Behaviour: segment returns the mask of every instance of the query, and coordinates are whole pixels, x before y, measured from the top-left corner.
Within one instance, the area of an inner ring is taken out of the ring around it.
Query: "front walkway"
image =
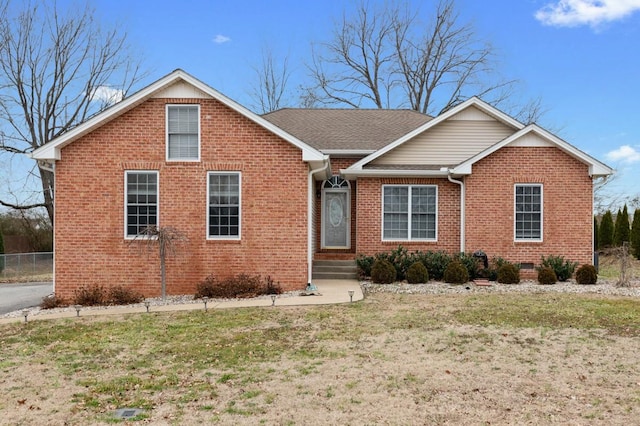
[[[336,304],[354,302],[363,300],[362,290],[357,280],[327,280],[314,280],[318,294],[305,296],[301,295],[282,297],[276,297],[275,306],[290,306]],[[207,309],[218,309],[248,307],[270,307],[274,303],[269,296],[259,298],[223,300],[212,300],[207,303]],[[80,309],[80,316],[121,315],[123,314],[144,313],[148,310],[142,303],[137,305],[105,307]],[[183,303],[160,305],[149,306],[149,312],[164,312],[198,310],[204,310],[204,303],[200,299],[189,303]],[[75,318],[78,314],[72,306],[62,311],[39,311],[37,315],[27,316],[28,321],[68,318]],[[0,319],[0,324],[24,322],[24,316],[13,317]],[[352,299],[348,292],[353,291]]]

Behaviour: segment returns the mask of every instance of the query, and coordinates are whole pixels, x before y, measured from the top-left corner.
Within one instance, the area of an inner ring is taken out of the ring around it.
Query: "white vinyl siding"
[[[167,119],[166,127],[167,129],[167,160],[172,161],[198,161],[200,157],[200,110],[199,105],[167,105],[166,113]]]
[[[452,120],[441,123],[406,142],[379,158],[373,161],[371,165],[453,165],[458,164],[481,152],[514,133],[513,129],[497,121],[481,120]]]
[[[543,188],[541,184],[515,184],[515,190],[514,203],[515,207],[514,222],[514,227],[515,241],[542,241],[543,221]]]
[[[125,237],[132,238],[139,236],[150,226],[158,226],[158,171],[127,171],[125,174]]]
[[[238,172],[208,172],[207,199],[207,237],[211,239],[240,239],[241,231],[241,174]]]
[[[382,217],[382,239],[386,241],[436,241],[437,237],[437,186],[431,185],[415,185],[411,186],[401,185],[384,185],[382,197],[383,212]]]

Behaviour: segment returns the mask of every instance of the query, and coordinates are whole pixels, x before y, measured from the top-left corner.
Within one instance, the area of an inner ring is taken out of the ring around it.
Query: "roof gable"
[[[388,145],[355,163],[348,169],[353,170],[360,170],[366,165],[392,151],[418,136],[444,122],[450,120],[454,121],[459,120],[471,120],[482,121],[495,120],[511,128],[515,131],[522,129],[524,125],[507,115],[476,97],[474,97],[451,109],[403,136]]]
[[[61,160],[60,149],[132,109],[146,100],[153,97],[162,97],[170,95],[191,93],[193,98],[213,98],[288,142],[301,149],[303,161],[324,161],[325,157],[322,153],[304,142],[256,114],[207,85],[182,70],[178,69],[91,118],[34,151],[30,156],[37,160]]]
[[[613,173],[613,169],[589,155],[535,124],[531,124],[510,136],[452,168],[450,173],[462,175],[471,173],[473,164],[490,155],[500,149],[506,146],[551,146],[556,147],[569,155],[585,164],[589,166],[589,175],[593,177],[607,176]]]

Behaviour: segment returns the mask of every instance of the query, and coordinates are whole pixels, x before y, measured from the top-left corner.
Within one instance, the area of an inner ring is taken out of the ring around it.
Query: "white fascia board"
[[[516,141],[525,135],[530,133],[534,133],[538,136],[551,143],[566,153],[589,166],[589,176],[607,176],[614,173],[613,169],[556,136],[535,124],[530,124],[512,135],[495,144],[460,164],[452,169],[452,173],[459,174],[471,174],[472,165],[478,161],[490,155],[500,149]]]
[[[350,168],[345,169],[341,169],[340,174],[345,177],[406,177],[429,178],[446,178],[449,174],[449,170],[404,170],[382,169],[364,169],[354,170]]]
[[[381,149],[353,164],[349,169],[360,169],[365,165],[378,158],[402,144],[418,135],[439,124],[467,108],[473,106],[477,108],[507,125],[519,130],[523,128],[523,124],[476,97],[472,97],[466,101],[447,111],[421,126],[410,132]]]
[[[321,152],[313,148],[234,101],[180,69],[178,69],[122,101],[95,116],[54,140],[34,151],[30,156],[35,159],[52,160],[59,160],[61,148],[132,108],[150,97],[155,93],[171,85],[180,80],[187,82],[220,102],[297,147],[301,149],[303,161],[323,160],[324,156]]]
[[[325,150],[321,150],[324,154],[338,156],[365,156],[377,152],[374,150],[349,149],[327,149]]]

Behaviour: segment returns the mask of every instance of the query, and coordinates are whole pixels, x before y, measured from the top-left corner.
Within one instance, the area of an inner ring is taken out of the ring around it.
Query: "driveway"
[[[39,305],[44,297],[53,292],[53,284],[50,282],[41,282],[37,283],[22,283],[0,284],[0,315],[19,310]]]

